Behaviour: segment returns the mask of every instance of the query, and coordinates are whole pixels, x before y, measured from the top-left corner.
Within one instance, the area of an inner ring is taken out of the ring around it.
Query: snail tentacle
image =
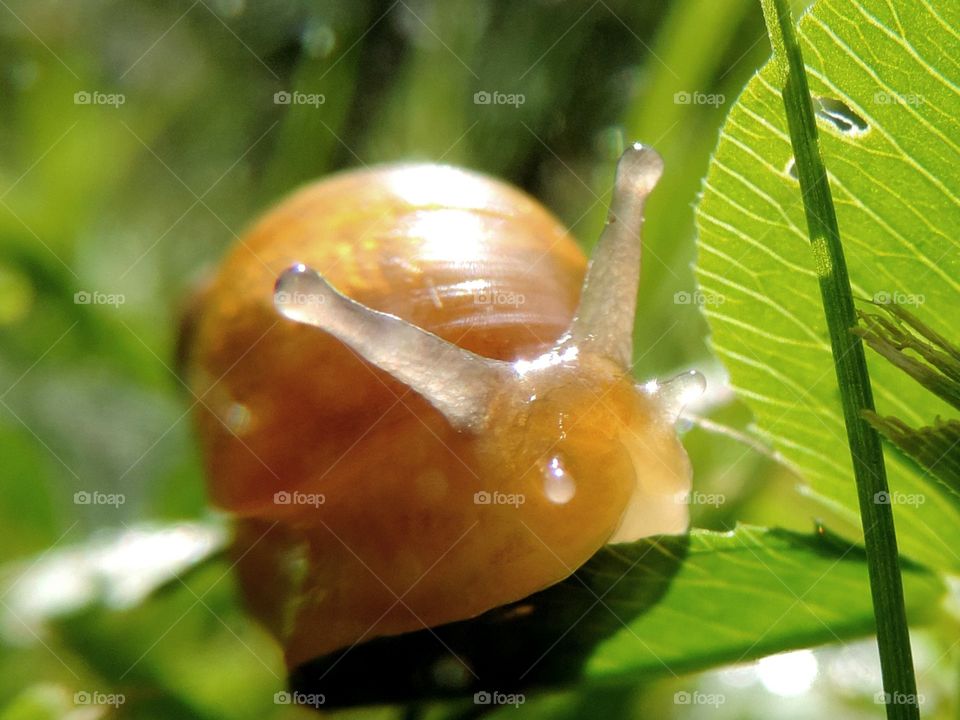
[[[651,147],[636,143],[626,149],[618,162],[612,201],[606,224],[595,249],[583,285],[580,302],[565,338],[565,343],[577,345],[589,344],[592,352],[609,357],[626,369],[631,365],[634,324],[641,258],[641,232],[646,201],[662,175],[663,159]]]
[[[481,430],[486,423],[490,394],[513,372],[508,363],[477,355],[392,315],[376,311],[339,293],[314,269],[301,264],[287,269],[277,280],[274,296],[275,307],[286,318],[324,330],[351,348],[366,360],[423,396],[458,430]]]

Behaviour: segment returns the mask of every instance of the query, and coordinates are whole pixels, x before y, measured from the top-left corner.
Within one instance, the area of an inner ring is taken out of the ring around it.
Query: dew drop
[[[676,422],[682,411],[688,404],[702,396],[706,389],[706,380],[703,374],[694,369],[665,381],[649,381],[642,386],[642,390],[648,394],[655,396],[659,402],[663,411],[671,422]]]
[[[866,133],[870,129],[867,121],[840,100],[828,97],[822,97],[814,99],[814,105],[817,117],[831,124],[835,130],[848,137],[857,137]]]
[[[250,426],[251,414],[249,408],[243,404],[234,402],[230,404],[225,414],[224,421],[225,425],[236,435],[242,435],[246,433]]]
[[[560,458],[555,456],[543,464],[544,491],[547,499],[556,504],[565,504],[572,500],[576,492],[576,486],[573,478],[565,468]]]
[[[330,55],[336,47],[337,39],[336,34],[330,26],[325,24],[313,25],[306,27],[301,35],[301,42],[302,46],[308,55],[314,58],[324,58]]]

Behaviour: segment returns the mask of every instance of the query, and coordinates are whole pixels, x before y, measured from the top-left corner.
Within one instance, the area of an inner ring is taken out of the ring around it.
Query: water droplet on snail
[[[543,465],[544,491],[547,499],[556,504],[565,504],[571,501],[576,493],[576,485],[574,479],[566,469],[560,457],[554,456]]]

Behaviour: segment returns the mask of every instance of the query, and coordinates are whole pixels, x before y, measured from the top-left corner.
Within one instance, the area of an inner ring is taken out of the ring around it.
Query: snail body
[[[611,217],[589,267],[574,241],[548,212],[517,189],[473,173],[437,165],[401,165],[342,173],[307,187],[268,213],[234,248],[201,300],[198,324],[190,349],[190,373],[212,499],[237,518],[235,550],[241,586],[250,606],[281,640],[291,667],[358,642],[464,619],[530,594],[567,576],[607,542],[686,530],[690,468],[672,425],[679,405],[698,380],[687,376],[671,383],[636,386],[630,373],[643,206],[663,167],[655,152],[638,144],[627,150],[619,165]]]

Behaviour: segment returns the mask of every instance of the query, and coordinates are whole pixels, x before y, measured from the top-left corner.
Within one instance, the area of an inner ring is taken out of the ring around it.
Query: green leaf
[[[874,629],[864,552],[824,532],[814,536],[742,526],[733,532],[719,533],[697,530],[687,537],[660,537],[606,548],[565,581],[511,605],[488,612],[478,618],[392,638],[381,638],[308,663],[293,671],[291,684],[303,693],[323,693],[328,707],[468,695],[482,690],[506,692],[532,686],[559,686],[576,682],[630,682],[693,671],[725,663],[757,658],[771,653],[869,634]],[[944,590],[936,576],[912,566],[903,573],[910,608],[931,607]]]
[[[180,523],[168,525],[137,525],[115,533],[104,532],[82,544],[53,549],[24,564],[1,591],[5,599],[0,609],[0,626],[15,629],[23,646],[35,645],[59,660],[70,699],[75,692],[123,696],[122,716],[148,719],[177,717],[186,720],[240,720],[278,716],[285,708],[274,703],[274,693],[283,689],[284,675],[280,650],[239,606],[230,564],[222,552],[224,528],[214,523]],[[17,684],[25,660],[21,651],[0,674]]]
[[[953,312],[960,289],[960,264],[954,230],[960,223],[960,180],[954,170],[960,160],[960,64],[951,58],[959,46],[960,7],[914,0],[891,4],[882,0],[821,0],[800,22],[800,39],[813,94],[818,100],[821,145],[830,178],[855,295],[913,303],[925,323],[947,338],[960,334],[960,315]],[[773,67],[768,65],[750,82],[728,117],[704,184],[704,193],[698,208],[699,256],[698,275],[714,348],[729,369],[733,386],[754,410],[758,429],[804,477],[813,492],[852,523],[858,523],[857,500],[815,270],[812,265],[802,203],[792,168],[792,152]],[[949,496],[932,487],[912,463],[895,455],[888,464],[891,492],[924,495],[925,503],[894,508],[902,552],[937,568],[960,567],[960,559],[953,547],[960,538],[960,510]],[[878,412],[919,425],[949,407],[878,357],[868,358]]]

